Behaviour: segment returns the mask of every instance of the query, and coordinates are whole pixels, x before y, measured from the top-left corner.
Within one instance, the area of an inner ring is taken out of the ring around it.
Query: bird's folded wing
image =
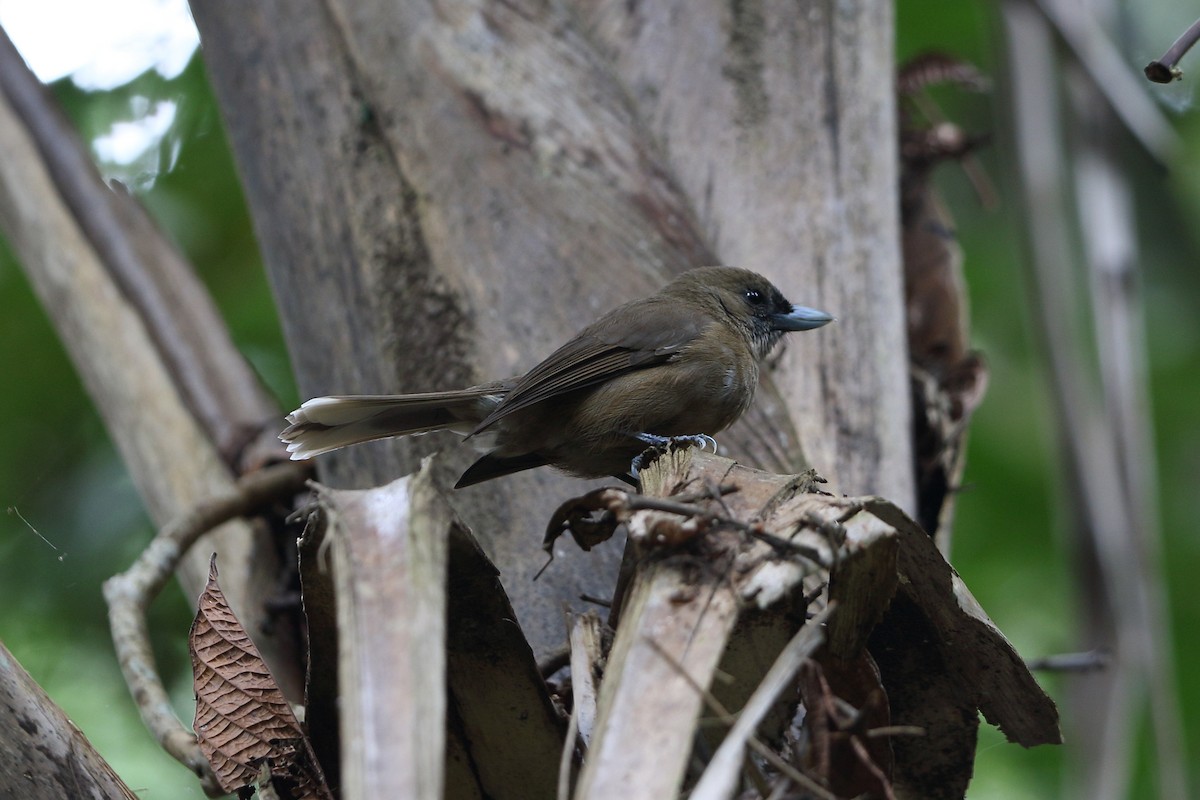
[[[626,309],[641,313],[621,314],[621,324],[614,324],[613,314],[603,318],[557,350],[520,379],[504,399],[479,425],[471,435],[481,432],[510,414],[551,398],[601,383],[626,373],[654,366],[668,361],[697,337],[708,322],[676,309],[671,305],[659,302],[660,298],[649,298],[629,305]]]

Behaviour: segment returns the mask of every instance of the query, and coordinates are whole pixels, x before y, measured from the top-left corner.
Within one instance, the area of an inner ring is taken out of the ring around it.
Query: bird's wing
[[[553,397],[600,383],[626,373],[654,366],[668,361],[701,333],[709,321],[656,297],[630,304],[602,318],[553,353],[518,380],[511,392],[472,433],[479,433],[510,414]]]

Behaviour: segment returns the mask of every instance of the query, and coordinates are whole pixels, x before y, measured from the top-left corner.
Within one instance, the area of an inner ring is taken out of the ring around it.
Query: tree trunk
[[[830,309],[842,319],[828,334],[795,341],[764,381],[754,410],[721,440],[736,457],[768,468],[792,472],[810,462],[841,491],[884,494],[909,508],[912,488],[896,210],[890,5],[862,4],[712,3],[273,3],[199,3],[193,8],[279,306],[303,394],[441,390],[520,373],[608,307],[652,291],[681,270],[709,263],[733,263],[763,272],[796,300]],[[456,493],[457,510],[497,563],[523,628],[540,653],[564,641],[560,603],[609,590],[620,554],[614,545],[586,555],[566,547],[536,585],[529,581],[542,562],[538,533],[570,484],[546,469]],[[454,441],[431,436],[357,448],[324,460],[322,480],[341,487],[377,484],[413,470],[421,456]]]

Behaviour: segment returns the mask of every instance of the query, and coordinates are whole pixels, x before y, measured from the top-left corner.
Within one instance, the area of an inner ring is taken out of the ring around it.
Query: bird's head
[[[713,300],[734,325],[745,331],[759,359],[763,359],[786,332],[810,330],[823,326],[835,319],[829,313],[793,304],[766,278],[749,270],[732,267],[704,267],[687,271],[679,276],[668,288],[686,296]]]

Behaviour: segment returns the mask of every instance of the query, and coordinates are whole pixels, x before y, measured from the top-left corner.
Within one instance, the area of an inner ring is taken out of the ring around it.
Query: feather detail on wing
[[[628,304],[640,313],[633,315],[623,314],[624,324],[619,328],[611,322],[612,314],[607,315],[550,355],[521,378],[503,400],[472,432],[473,436],[485,430],[510,414],[554,397],[601,383],[630,372],[655,366],[671,360],[700,334],[707,323],[691,315],[679,312],[673,304],[664,303],[661,298],[656,297]]]

